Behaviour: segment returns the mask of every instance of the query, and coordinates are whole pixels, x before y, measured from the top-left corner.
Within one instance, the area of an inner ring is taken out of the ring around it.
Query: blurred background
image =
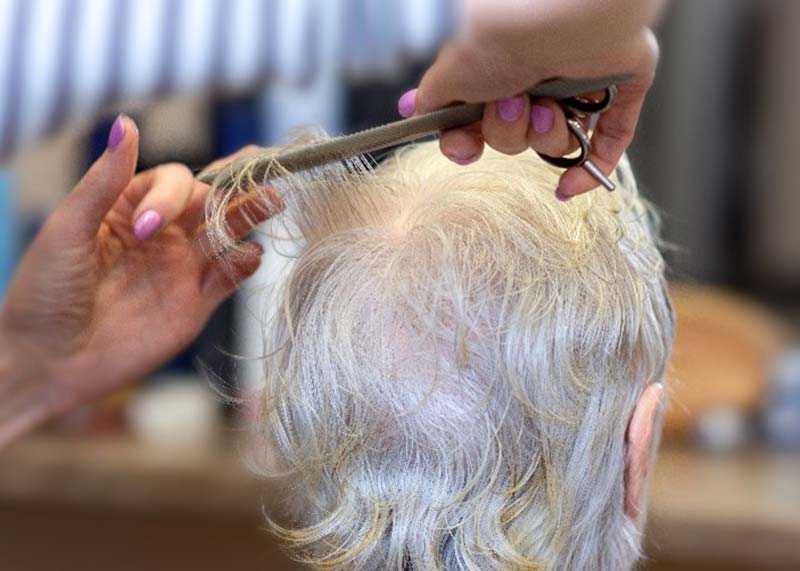
[[[800,233],[799,116],[794,105],[800,86],[800,3],[792,0],[674,0],[658,31],[662,49],[660,72],[630,152],[643,192],[660,210],[678,320],[678,338],[670,375],[671,405],[651,492],[644,568],[651,570],[757,571],[800,570]],[[18,50],[17,57],[0,57],[0,62],[27,61],[0,71],[5,86],[0,107],[0,293],[29,239],[103,148],[114,114],[123,110],[137,120],[141,133],[141,169],[176,159],[198,168],[249,143],[273,144],[298,125],[320,125],[331,133],[349,132],[395,119],[397,97],[415,84],[452,28],[452,6],[444,1],[299,0],[295,2],[187,0],[0,0],[0,50]],[[239,455],[248,410],[231,408],[211,389],[244,396],[258,392],[260,333],[258,288],[276,276],[282,260],[268,249],[262,269],[240,293],[219,310],[195,344],[156,374],[98,404],[79,411],[0,452],[0,569],[293,569],[263,529],[262,505],[271,501],[269,485],[249,474]],[[61,79],[54,93],[47,87],[53,74]]]

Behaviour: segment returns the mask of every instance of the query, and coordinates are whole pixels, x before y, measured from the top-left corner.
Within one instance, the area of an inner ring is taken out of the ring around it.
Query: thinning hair
[[[317,569],[618,571],[630,568],[639,556],[640,526],[624,513],[625,436],[629,418],[645,386],[663,379],[672,340],[673,320],[651,214],[639,196],[627,160],[615,172],[618,192],[595,191],[562,204],[553,197],[559,173],[530,152],[511,157],[489,151],[479,162],[463,168],[449,163],[432,142],[399,151],[373,171],[357,160],[313,180],[296,177],[281,193],[286,210],[282,218],[301,241],[292,267],[278,294],[280,309],[270,327],[265,365],[266,403],[262,428],[277,463],[265,473],[289,475],[287,495],[297,500],[298,507],[269,520],[295,557]],[[230,199],[230,190],[217,195],[217,207]]]

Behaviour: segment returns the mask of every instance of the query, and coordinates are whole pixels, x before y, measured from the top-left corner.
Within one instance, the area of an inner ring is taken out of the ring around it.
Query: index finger
[[[183,227],[188,231],[193,231],[205,222],[205,205],[210,188],[210,186],[204,182],[198,180],[206,174],[220,169],[238,159],[262,150],[258,145],[248,145],[232,154],[216,160],[210,163],[201,170],[195,177],[194,190],[192,198],[183,215],[180,222]]]
[[[126,191],[126,196],[132,204],[138,203],[131,218],[134,235],[141,241],[149,239],[178,218],[185,209],[191,198],[194,180],[190,171],[186,166],[176,163],[171,163],[156,167],[137,176]]]

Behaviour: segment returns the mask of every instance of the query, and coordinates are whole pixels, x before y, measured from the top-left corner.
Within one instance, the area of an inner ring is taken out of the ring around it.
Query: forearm
[[[454,68],[464,70],[460,76],[492,77],[482,89],[468,88],[473,101],[507,96],[520,88],[516,78],[523,75],[541,80],[552,77],[585,77],[626,73],[643,65],[635,59],[650,52],[653,43],[650,28],[655,23],[666,0],[464,0],[459,39],[451,44],[448,56]],[[447,82],[461,86],[464,80],[454,76]]]
[[[463,14],[462,22],[468,27],[484,25],[497,25],[521,27],[538,25],[542,21],[565,22],[591,21],[596,24],[596,34],[607,33],[609,25],[618,30],[634,30],[644,27],[651,27],[656,23],[668,0],[509,0],[502,2],[495,0],[462,0]]]
[[[461,24],[461,37],[465,39],[465,43],[490,54],[497,51],[514,54],[521,61],[536,62],[542,72],[560,74],[564,69],[596,54],[606,57],[622,58],[630,49],[630,42],[656,23],[666,0],[523,0],[464,0]]]
[[[52,390],[43,368],[25,357],[14,345],[9,337],[0,331],[0,449],[45,421],[51,414]]]

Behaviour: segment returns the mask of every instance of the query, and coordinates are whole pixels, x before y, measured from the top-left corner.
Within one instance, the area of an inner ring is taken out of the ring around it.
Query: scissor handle
[[[564,169],[581,166],[587,161],[591,152],[591,143],[588,135],[577,118],[573,117],[567,117],[567,123],[568,127],[575,136],[579,143],[580,147],[580,154],[574,157],[558,157],[537,153],[543,160],[553,166]]]
[[[590,160],[591,148],[591,141],[580,120],[581,116],[590,115],[594,117],[611,107],[616,99],[617,87],[613,84],[606,87],[603,99],[595,102],[578,97],[563,98],[559,103],[565,111],[568,127],[580,143],[580,154],[575,157],[554,157],[538,153],[541,158],[553,166],[566,169],[578,166],[582,167],[609,191],[613,191],[616,187],[615,183],[595,164]]]
[[[612,84],[604,88],[604,98],[598,101],[593,101],[580,97],[571,97],[564,99],[559,102],[565,110],[580,114],[585,114],[589,115],[603,112],[609,109],[615,103],[617,96],[617,86]]]
[[[580,148],[580,154],[574,157],[557,157],[538,153],[543,160],[556,167],[566,169],[583,165],[588,159],[591,152],[591,140],[576,115],[590,115],[604,112],[613,105],[617,94],[617,89],[615,85],[606,86],[604,97],[599,101],[591,101],[577,97],[571,97],[560,100],[559,103],[567,114],[567,126],[579,142]]]

